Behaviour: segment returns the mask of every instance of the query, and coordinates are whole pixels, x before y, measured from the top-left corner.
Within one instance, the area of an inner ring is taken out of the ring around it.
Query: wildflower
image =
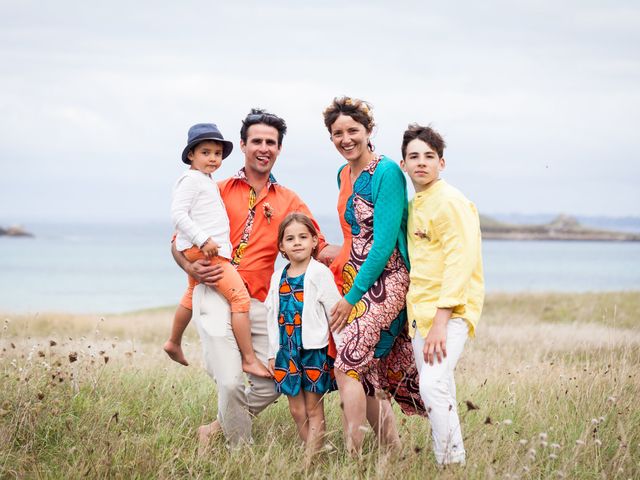
[[[559,449],[560,447],[560,445],[556,443],[553,443],[549,446],[553,449]]]
[[[611,396],[607,398],[607,401],[611,402],[615,402],[616,401],[616,397],[615,396]]]
[[[595,439],[594,442],[597,446],[601,446],[602,445],[602,441],[599,439]]]
[[[550,455],[549,453],[549,458],[552,459],[557,459],[558,457],[555,453],[551,453]]]
[[[598,424],[598,420],[596,418],[592,418],[591,420],[591,424],[597,425]]]
[[[601,423],[605,421],[605,417],[601,416],[600,418],[599,416],[599,423]]]
[[[540,445],[544,448],[546,448],[548,444],[547,442],[543,440],[543,441],[540,442]]]
[[[511,425],[513,423],[511,419],[506,419],[501,422],[506,425]]]
[[[545,432],[541,432],[539,435],[540,440],[546,440],[547,438],[547,433]]]
[[[522,439],[518,441],[520,442],[519,443],[522,445],[526,445],[528,441],[526,440],[528,439]]]

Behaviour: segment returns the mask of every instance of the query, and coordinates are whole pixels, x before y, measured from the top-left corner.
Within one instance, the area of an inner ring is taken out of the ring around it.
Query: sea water
[[[177,304],[187,284],[186,276],[175,264],[170,254],[171,226],[167,223],[100,225],[78,224],[35,224],[28,227],[36,236],[32,238],[0,237],[0,312],[35,312],[50,311],[100,313],[114,313]],[[487,292],[574,292],[628,290],[640,290],[640,242],[562,242],[540,241],[483,241],[483,258]],[[337,221],[320,218],[320,223],[330,242],[340,242]]]

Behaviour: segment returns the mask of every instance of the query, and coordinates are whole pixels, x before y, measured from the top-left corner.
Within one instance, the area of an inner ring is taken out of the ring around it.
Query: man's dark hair
[[[445,147],[446,149],[446,144],[442,136],[436,131],[429,126],[422,126],[416,123],[414,123],[409,125],[403,136],[403,140],[401,148],[403,160],[405,158],[407,146],[412,140],[419,139],[426,143],[437,153],[440,158],[442,158]]]
[[[253,125],[264,124],[275,128],[278,132],[278,147],[282,145],[283,138],[287,130],[286,122],[281,118],[274,114],[272,114],[263,109],[252,108],[250,112],[242,122],[242,126],[240,131],[241,139],[246,145],[248,129]]]

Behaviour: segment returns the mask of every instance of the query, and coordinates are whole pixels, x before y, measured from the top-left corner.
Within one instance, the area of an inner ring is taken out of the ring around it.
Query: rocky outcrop
[[[25,230],[21,226],[17,225],[15,226],[11,226],[5,229],[5,228],[0,227],[0,236],[26,237],[33,237],[33,234]]]
[[[516,225],[503,223],[489,217],[481,215],[480,221],[483,239],[522,240],[537,240],[600,241],[640,241],[640,234],[625,232],[620,232],[583,227],[574,217],[566,215],[560,215],[549,223],[538,225]]]

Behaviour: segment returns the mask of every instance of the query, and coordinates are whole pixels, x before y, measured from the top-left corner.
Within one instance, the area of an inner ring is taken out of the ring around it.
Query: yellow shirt
[[[469,334],[472,338],[482,310],[484,298],[484,286],[479,218],[476,207],[459,190],[440,180],[423,192],[417,193],[410,203],[407,231],[409,256],[411,265],[409,290],[407,296],[409,332],[413,338],[416,328],[424,338],[428,333],[438,308],[453,308],[452,318],[464,318],[469,325]]]

